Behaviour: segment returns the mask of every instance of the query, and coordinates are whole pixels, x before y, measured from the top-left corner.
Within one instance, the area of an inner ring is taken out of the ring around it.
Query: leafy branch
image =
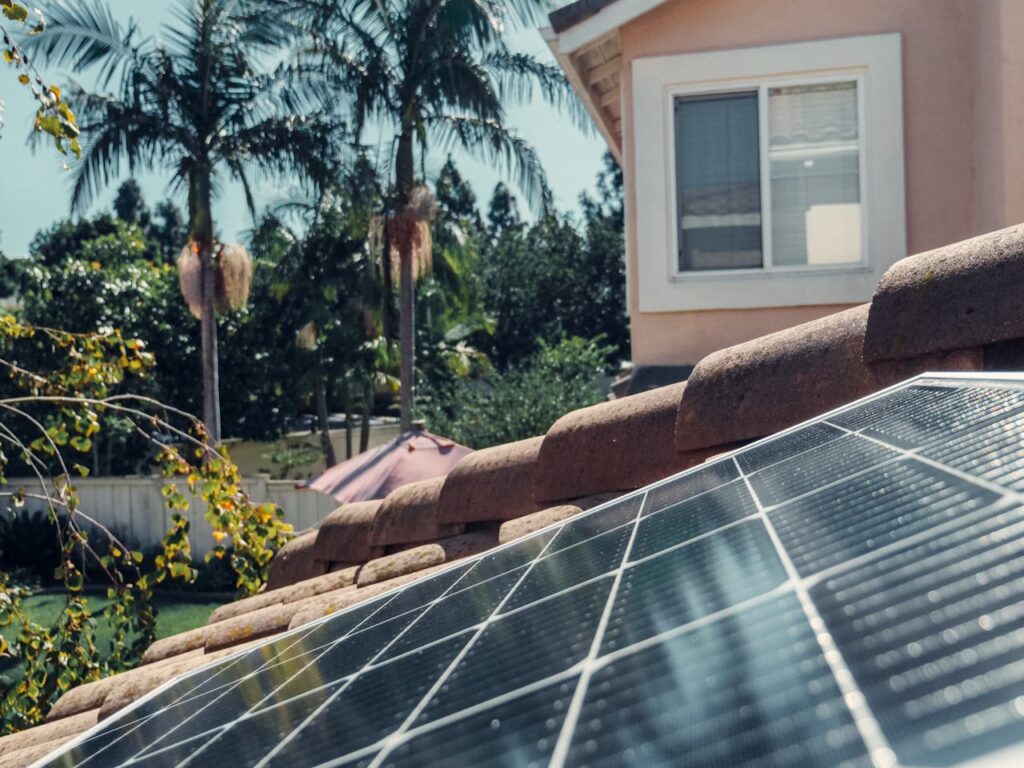
[[[32,63],[30,56],[20,47],[4,25],[0,22],[0,37],[3,41],[2,56],[4,62],[19,70],[18,82],[29,89],[38,106],[33,126],[36,131],[51,136],[58,151],[65,156],[69,150],[77,158],[81,158],[82,150],[79,140],[79,129],[75,115],[58,86],[47,83]],[[0,15],[9,22],[27,27],[29,36],[39,35],[47,28],[42,12],[37,8],[32,9],[14,0],[0,0]],[[3,125],[3,101],[0,99],[0,129]]]
[[[60,549],[60,564],[54,575],[66,592],[65,608],[53,628],[32,623],[21,606],[28,592],[0,571],[0,628],[18,628],[14,641],[0,640],[0,656],[21,660],[25,676],[0,699],[0,731],[14,731],[39,723],[63,692],[71,687],[135,666],[155,636],[154,588],[168,580],[194,581],[187,512],[193,498],[201,499],[217,545],[207,558],[229,557],[240,595],[255,593],[265,581],[272,556],[292,531],[275,504],[255,504],[242,489],[239,473],[222,448],[211,445],[202,423],[192,416],[146,397],[118,394],[117,389],[128,376],[146,378],[155,362],[142,343],[111,329],[82,335],[23,323],[11,314],[0,316],[0,369],[6,370],[9,381],[0,402],[0,497],[17,512],[30,499],[42,502]],[[75,483],[89,471],[74,459],[90,451],[94,437],[113,419],[133,430],[154,452],[154,461],[163,476],[163,503],[172,512],[171,523],[151,564],[82,508]],[[106,584],[109,603],[101,617],[112,627],[112,647],[104,654],[96,646],[96,621],[85,593],[88,573],[98,573]],[[6,471],[15,460],[34,477],[39,489],[11,488]]]

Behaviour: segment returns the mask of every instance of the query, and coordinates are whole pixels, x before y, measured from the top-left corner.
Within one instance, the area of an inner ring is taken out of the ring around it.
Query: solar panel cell
[[[579,768],[664,765],[697,766],[870,766],[864,747],[799,603],[792,595],[782,595],[633,652],[618,656],[595,673],[589,685],[566,764]]]
[[[535,562],[523,581],[512,594],[505,608],[510,609],[523,606],[614,570],[622,562],[632,530],[632,525],[625,525],[594,538],[547,556]]]
[[[737,480],[645,517],[640,520],[630,559],[637,560],[757,513],[757,509],[746,485],[742,480]]]
[[[679,503],[710,490],[721,486],[740,477],[733,460],[728,459],[713,462],[684,474],[678,478],[650,489],[644,507],[643,514],[647,515]]]
[[[1016,508],[978,512],[962,525],[822,582],[812,593],[825,621],[899,758],[909,764],[954,764],[1024,739],[1024,714],[1020,700],[1024,680],[1024,509]]]
[[[535,604],[490,623],[473,643],[466,655],[453,670],[442,687],[429,702],[418,719],[417,724],[449,715],[567,670],[587,655],[609,594],[611,579],[604,578]]]
[[[632,566],[626,569],[611,612],[601,653],[616,650],[733,606],[778,587],[786,580],[786,573],[762,522],[757,520],[741,523]]]
[[[806,576],[838,565],[932,528],[999,500],[997,494],[943,471],[910,459],[877,466],[861,474],[776,508],[768,514],[800,575]]]
[[[736,455],[737,462],[744,473],[749,474],[781,461],[821,446],[826,443],[843,436],[845,432],[831,425],[823,423],[817,423],[797,431],[789,433],[754,446]]]
[[[467,589],[450,594],[434,604],[387,649],[385,657],[395,656],[438,639],[481,623],[488,618],[524,574],[524,567],[478,584]]]
[[[749,479],[752,487],[762,506],[767,508],[783,503],[828,484],[838,481],[876,465],[897,458],[900,453],[854,435],[847,435],[811,451],[789,458],[750,475]]]

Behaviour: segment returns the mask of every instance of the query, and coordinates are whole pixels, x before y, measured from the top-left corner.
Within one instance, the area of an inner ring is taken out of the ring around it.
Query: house
[[[634,363],[638,365],[692,365],[713,351],[843,310],[869,300],[880,278],[898,259],[1024,220],[1024,147],[1017,136],[1024,121],[1024,52],[1014,39],[1024,24],[1024,4],[1014,0],[598,0],[579,0],[552,13],[544,36],[622,168],[625,176],[628,294]]]

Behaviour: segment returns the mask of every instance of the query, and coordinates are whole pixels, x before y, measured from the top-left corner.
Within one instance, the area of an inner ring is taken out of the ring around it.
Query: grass
[[[177,595],[158,595],[154,600],[157,611],[156,635],[158,639],[186,631],[205,624],[213,610],[222,603],[206,598],[198,599],[190,598],[187,594]],[[22,605],[31,620],[43,626],[53,626],[64,607],[65,597],[61,594],[43,594],[28,598]],[[111,631],[102,613],[103,609],[110,601],[100,595],[89,595],[88,604],[96,621],[96,645],[102,654],[110,651]],[[21,677],[21,664],[0,662],[0,688],[5,688]],[[0,631],[9,641],[15,640],[19,627],[10,627]]]

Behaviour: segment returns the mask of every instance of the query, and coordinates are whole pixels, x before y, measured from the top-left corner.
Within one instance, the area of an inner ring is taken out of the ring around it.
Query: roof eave
[[[547,26],[540,29],[541,34],[574,90],[577,94],[617,162],[621,165],[622,161],[622,146],[607,115],[598,106],[594,101],[592,93],[583,81],[570,56],[562,51],[559,34],[555,32],[551,27]]]

